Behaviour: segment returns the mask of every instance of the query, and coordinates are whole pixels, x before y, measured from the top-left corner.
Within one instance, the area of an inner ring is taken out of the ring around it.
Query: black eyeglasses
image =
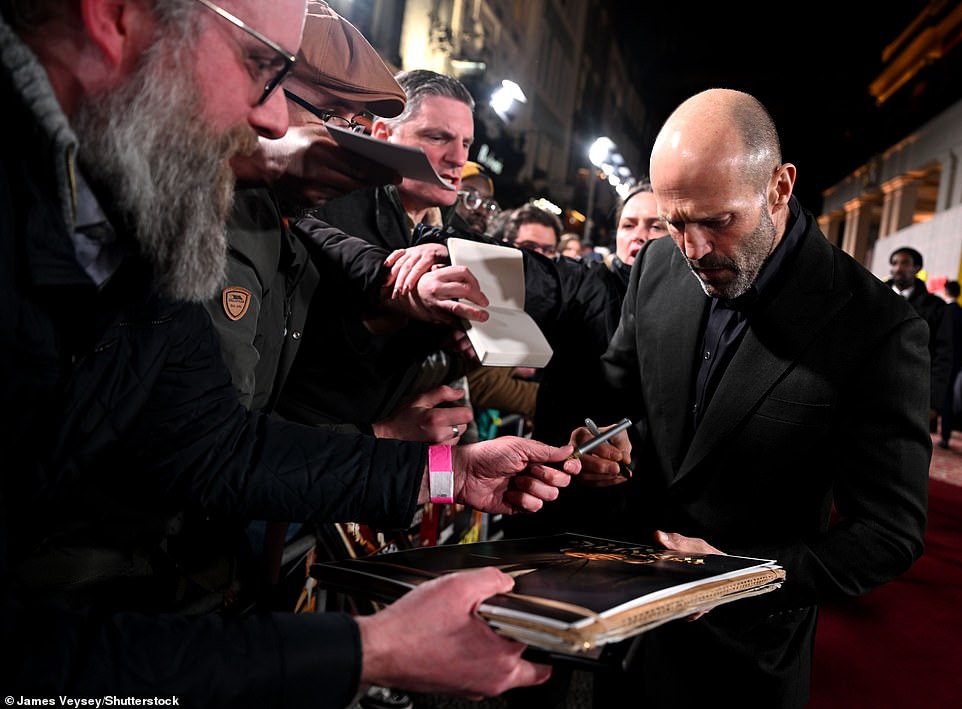
[[[368,125],[364,122],[358,122],[358,118],[364,118],[364,116],[355,115],[352,119],[348,119],[336,114],[332,111],[319,108],[287,89],[283,89],[286,97],[320,119],[323,122],[358,133],[366,133],[368,130]]]
[[[272,93],[292,69],[296,60],[296,56],[282,48],[277,44],[252,28],[229,12],[208,0],[197,0],[197,2],[250,35],[271,49],[278,56],[272,59],[249,57],[248,70],[251,76],[256,82],[258,87],[263,86],[263,90],[258,88],[258,98],[253,105],[261,105],[266,102]]]
[[[467,189],[458,191],[458,197],[463,205],[469,210],[474,211],[483,211],[491,215],[497,214],[500,210],[498,203],[491,199],[485,198],[479,193],[473,189]]]

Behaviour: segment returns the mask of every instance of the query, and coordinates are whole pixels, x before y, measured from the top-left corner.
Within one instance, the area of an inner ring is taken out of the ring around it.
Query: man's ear
[[[784,163],[775,169],[769,184],[768,199],[770,209],[774,210],[786,206],[792,194],[796,173],[796,167],[790,163]]]
[[[81,0],[81,16],[90,39],[100,50],[109,64],[116,66],[133,65],[138,60],[143,49],[149,41],[149,35],[155,27],[155,22],[142,2],[123,0]]]
[[[392,127],[384,121],[380,119],[376,119],[372,126],[372,136],[382,140],[388,140],[393,133]]]

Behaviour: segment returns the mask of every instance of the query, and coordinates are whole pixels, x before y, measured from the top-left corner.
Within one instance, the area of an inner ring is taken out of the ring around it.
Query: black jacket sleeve
[[[234,708],[301,707],[340,709],[349,704],[360,682],[361,652],[359,628],[350,616],[338,613],[290,614],[238,617],[207,615],[198,617],[127,614],[100,616],[48,605],[24,603],[7,596],[3,609],[3,667],[0,673],[5,693],[35,698],[76,697],[131,697],[162,700],[157,705],[176,700],[184,707]]]
[[[386,281],[390,270],[383,264],[388,253],[385,249],[359,237],[349,235],[314,216],[304,216],[292,223],[291,228],[294,235],[306,244],[313,260],[325,279],[335,279],[348,288],[350,292],[362,296],[368,305],[373,306],[380,301],[380,290]]]
[[[426,459],[425,445],[312,428],[245,411],[238,401],[205,310],[200,304],[154,309],[128,316],[109,330],[78,369],[64,395],[73,406],[54,419],[59,429],[48,450],[33,451],[43,468],[37,475],[64,492],[40,506],[5,484],[0,512],[3,535],[2,634],[5,658],[0,669],[0,684],[17,696],[177,696],[185,706],[263,707],[346,706],[357,686],[360,670],[360,640],[355,622],[346,616],[328,614],[229,618],[76,612],[15,591],[7,565],[16,561],[7,545],[14,539],[42,540],[48,523],[94,523],[101,514],[163,518],[164,513],[189,508],[207,515],[286,521],[360,520],[385,528],[408,525],[414,513]]]

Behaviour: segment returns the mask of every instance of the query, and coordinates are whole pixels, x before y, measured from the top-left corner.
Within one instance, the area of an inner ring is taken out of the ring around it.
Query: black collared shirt
[[[807,227],[807,220],[794,196],[789,199],[790,216],[785,235],[763,264],[755,281],[745,293],[732,300],[713,298],[703,334],[694,386],[692,411],[694,427],[697,427],[728,364],[731,360],[750,322],[752,313],[758,304],[771,289],[771,285],[789,258],[796,250]]]

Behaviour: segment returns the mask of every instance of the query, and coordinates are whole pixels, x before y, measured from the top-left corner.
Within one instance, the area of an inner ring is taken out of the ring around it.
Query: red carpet
[[[822,607],[816,643],[811,709],[826,709],[962,707],[962,487],[930,478],[929,519],[925,553],[905,575],[861,598]]]

